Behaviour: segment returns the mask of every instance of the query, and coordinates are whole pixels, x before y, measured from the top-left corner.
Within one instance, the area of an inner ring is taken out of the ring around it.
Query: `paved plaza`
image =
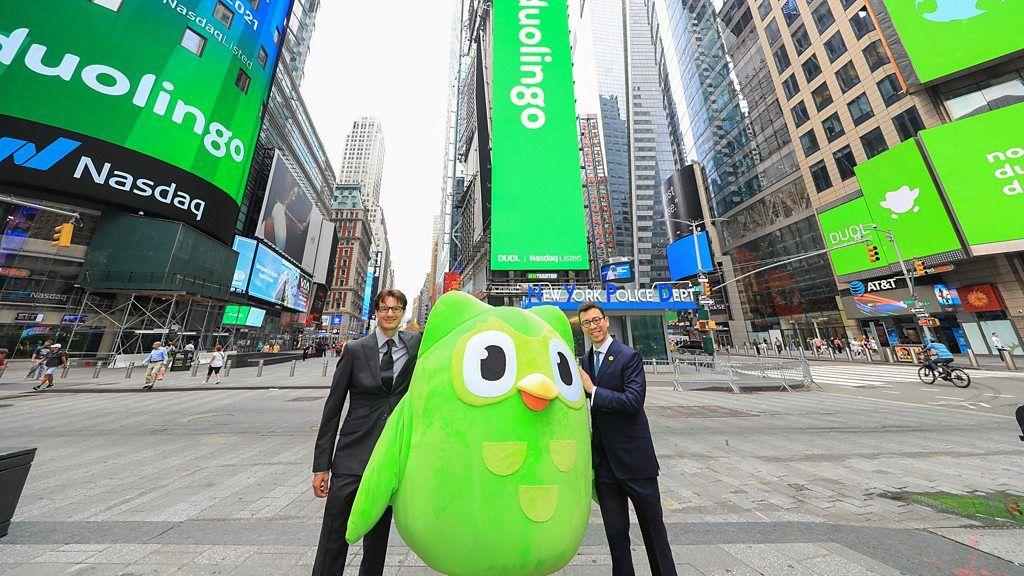
[[[646,402],[662,470],[661,485],[668,529],[681,575],[940,575],[985,576],[1024,574],[1024,532],[883,497],[892,491],[1024,494],[1024,447],[1014,421],[1005,414],[948,405],[933,405],[831,389],[786,393],[677,392],[653,383]],[[329,380],[322,376],[323,359],[310,359],[289,378],[289,365],[269,366],[259,379],[253,369],[235,369],[220,386],[206,385],[186,372],[169,374],[152,392],[141,392],[141,371],[125,381],[124,370],[102,372],[95,380],[91,370],[75,370],[53,390],[35,394],[9,373],[0,383],[0,445],[37,447],[39,451],[8,537],[0,539],[0,575],[310,574],[324,501],[313,498],[309,485],[312,446]],[[610,562],[596,505],[581,549],[564,574],[610,574]],[[433,574],[393,533],[387,574]],[[998,378],[1004,396],[1024,396],[1024,383],[1012,378]],[[640,574],[649,573],[638,529],[634,526],[634,556]],[[355,574],[361,549],[355,546],[347,573]]]

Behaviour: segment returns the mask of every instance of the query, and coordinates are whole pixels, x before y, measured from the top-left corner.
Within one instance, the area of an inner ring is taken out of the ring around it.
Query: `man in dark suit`
[[[657,479],[659,468],[644,407],[646,384],[642,358],[637,351],[613,339],[608,332],[609,321],[603,309],[595,302],[584,302],[577,311],[584,331],[593,347],[584,357],[583,385],[591,404],[593,462],[596,493],[611,553],[613,576],[631,576],[635,574],[631,555],[627,499],[633,504],[653,575],[676,576],[676,571],[664,521]]]
[[[421,338],[419,333],[398,331],[408,300],[402,292],[391,289],[379,292],[374,301],[379,326],[372,333],[348,345],[335,370],[331,390],[325,404],[315,446],[312,484],[315,497],[327,499],[321,533],[312,576],[339,576],[343,573],[348,551],[345,535],[353,503],[368,460],[388,418],[407,391],[415,365]],[[389,507],[378,523],[363,539],[363,553],[359,574],[363,576],[383,574],[392,514]],[[340,416],[348,395],[349,407],[343,423]]]

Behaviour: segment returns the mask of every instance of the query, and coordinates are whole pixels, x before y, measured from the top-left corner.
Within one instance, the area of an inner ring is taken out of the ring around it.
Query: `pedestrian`
[[[1020,405],[1015,411],[1015,415],[1017,422],[1022,434],[1019,436],[1020,440],[1024,441],[1024,405]]]
[[[664,520],[658,480],[659,468],[644,404],[647,386],[641,354],[610,336],[608,317],[598,303],[587,301],[577,309],[581,325],[592,346],[585,355],[581,374],[584,388],[591,402],[592,456],[595,492],[611,554],[613,575],[634,575],[630,541],[629,502],[633,505],[653,575],[676,576],[676,570]]]
[[[783,344],[780,338],[779,337],[775,337],[774,341],[774,345],[776,349],[777,353],[777,354],[781,356],[783,349]]]
[[[275,343],[273,347],[273,353],[275,353],[275,354],[280,352],[280,343]]]
[[[327,499],[318,547],[312,572],[313,576],[337,576],[343,574],[349,546],[344,538],[355,496],[371,453],[386,424],[387,419],[406,392],[416,363],[421,337],[419,333],[398,331],[407,305],[407,298],[400,290],[384,289],[372,300],[378,319],[378,327],[368,335],[352,343],[361,353],[343,355],[335,370],[330,393],[326,400],[315,446],[312,484],[315,497]],[[383,574],[391,523],[392,512],[389,506],[378,522],[363,538],[362,557],[359,574]],[[348,410],[343,424],[340,418],[348,396]],[[339,426],[344,432],[339,438]]]
[[[30,358],[31,364],[30,369],[25,378],[28,379],[36,379],[40,378],[44,369],[43,362],[50,349],[53,342],[52,340],[46,340],[44,344],[36,347]]]
[[[42,378],[39,384],[33,387],[33,390],[38,390],[44,387],[49,388],[53,386],[54,374],[59,366],[67,366],[68,363],[67,354],[61,350],[61,344],[55,343],[51,345],[49,353],[41,361],[45,366]]]
[[[216,376],[215,384],[219,384],[221,381],[220,371],[224,364],[226,358],[221,345],[216,345],[209,364],[208,371],[204,384],[208,384],[211,375],[215,374]]]
[[[311,346],[307,345],[303,347],[302,352],[302,361],[305,362],[308,358]]]
[[[194,352],[195,350],[195,346],[193,342],[189,340],[189,342],[185,344],[184,349],[185,351]]]
[[[1,379],[7,367],[7,357],[9,350],[5,348],[0,348],[0,377]]]
[[[997,354],[1000,354],[1002,350],[1006,350],[1006,347],[1003,343],[998,333],[994,332],[992,333],[991,342],[993,347],[996,351]]]
[[[257,345],[257,352],[262,353],[263,351],[264,346],[262,342],[259,342]]]
[[[151,390],[155,382],[158,378],[158,375],[162,373],[164,365],[168,358],[167,354],[160,341],[153,342],[151,351],[144,362],[147,366],[144,390]]]

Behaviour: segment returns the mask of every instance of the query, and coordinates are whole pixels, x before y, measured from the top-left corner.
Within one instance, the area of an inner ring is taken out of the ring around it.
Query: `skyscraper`
[[[304,77],[304,68],[308,55],[317,13],[320,8],[320,0],[294,0],[293,8],[284,42],[284,57],[281,65],[286,67],[300,85]]]

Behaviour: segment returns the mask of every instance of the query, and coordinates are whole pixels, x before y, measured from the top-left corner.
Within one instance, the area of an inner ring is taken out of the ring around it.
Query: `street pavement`
[[[849,383],[826,365],[814,365],[823,389],[795,392],[732,393],[676,390],[652,382],[646,402],[662,470],[660,479],[666,522],[681,575],[1024,575],[1024,531],[957,516],[881,496],[894,491],[1024,493],[1022,447],[1014,421],[1001,412],[921,402],[929,393],[905,378],[904,371],[843,367]],[[220,385],[204,385],[186,372],[170,374],[154,391],[141,391],[142,373],[124,379],[124,370],[104,372],[92,379],[92,370],[77,370],[46,392],[28,392],[31,382],[0,379],[0,445],[36,446],[39,450],[9,536],[0,539],[0,575],[310,574],[324,501],[313,498],[309,486],[312,447],[330,377],[322,376],[324,358],[297,364],[295,377],[289,377],[289,364],[267,367],[258,379],[254,369],[235,369]],[[590,527],[575,559],[563,574],[611,574],[599,510],[593,508]],[[395,531],[390,546],[386,574],[435,574],[407,549]],[[983,378],[974,384],[1024,397],[1016,376]],[[637,526],[632,529],[638,574],[650,574]],[[348,573],[355,574],[361,549],[353,546]],[[872,369],[877,383],[894,387],[869,387]]]

